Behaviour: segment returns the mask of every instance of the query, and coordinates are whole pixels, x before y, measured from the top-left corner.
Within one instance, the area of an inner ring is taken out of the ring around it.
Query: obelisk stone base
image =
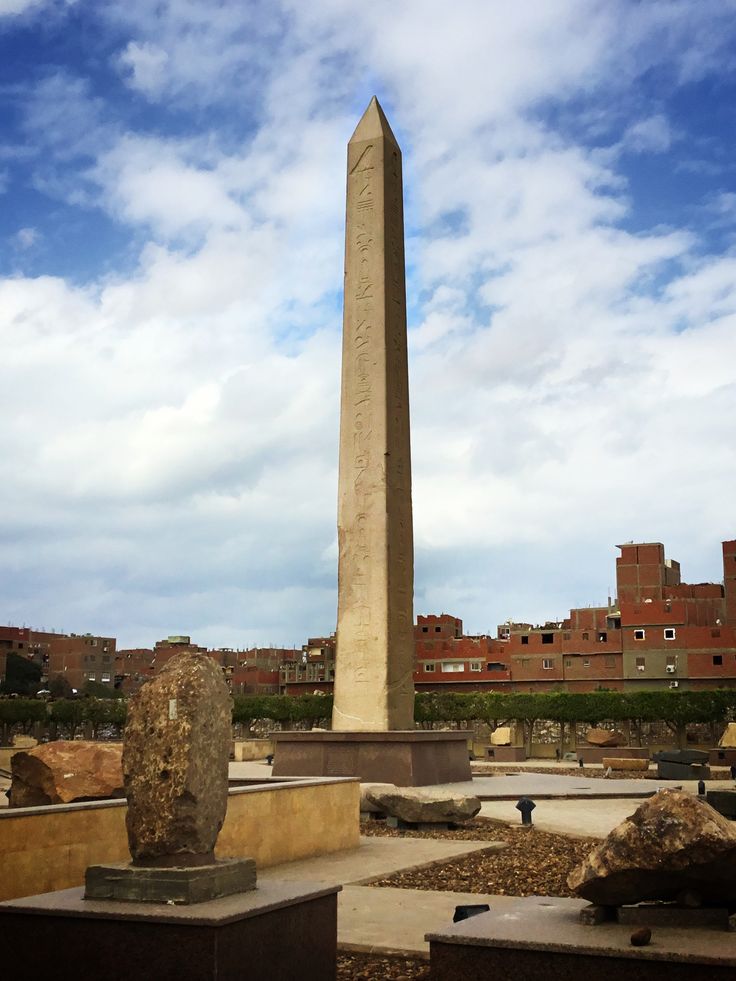
[[[320,883],[265,881],[258,889],[205,903],[185,906],[84,899],[81,887],[0,903],[0,935],[9,940],[4,953],[4,966],[13,981],[32,981],[53,976],[122,981],[153,978],[168,981],[336,981],[337,895],[341,888]]]
[[[142,867],[129,864],[117,864],[105,866],[91,866],[87,868],[85,880],[85,899],[104,899],[137,902],[169,903],[185,905],[200,903],[256,889],[256,865],[253,859],[223,859],[208,865],[188,867]]]
[[[469,781],[471,774],[467,741],[472,733],[464,731],[448,731],[407,730],[382,732],[302,731],[272,733],[275,743],[274,776],[354,776],[365,782],[391,783],[399,786],[422,786]]]

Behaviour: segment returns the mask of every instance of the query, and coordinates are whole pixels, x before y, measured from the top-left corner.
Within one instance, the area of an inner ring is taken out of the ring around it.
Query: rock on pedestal
[[[227,804],[228,768],[231,725],[231,701],[221,670],[208,655],[197,653],[185,653],[172,658],[158,675],[142,687],[130,703],[124,740],[123,769],[128,808],[126,821],[130,850],[134,864],[182,865],[212,862],[215,842],[224,821]]]
[[[736,830],[730,822],[707,804],[689,794],[674,790],[663,790],[647,800],[606,838],[568,878],[568,885],[580,896],[598,905],[616,906],[651,900],[675,900],[681,893],[694,893],[704,902],[736,903]]]

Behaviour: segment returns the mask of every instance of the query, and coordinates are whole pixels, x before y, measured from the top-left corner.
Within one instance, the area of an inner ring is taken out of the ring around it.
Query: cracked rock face
[[[607,837],[568,878],[568,885],[580,896],[596,904],[617,905],[653,900],[670,901],[685,893],[694,893],[703,902],[736,902],[736,827],[706,803],[682,791],[662,790],[646,801]]]
[[[477,797],[449,796],[422,789],[412,788],[401,788],[391,785],[376,784],[365,787],[365,798],[377,810],[410,823],[460,823],[471,819],[480,811],[481,803]]]
[[[11,759],[12,779],[10,801],[12,807],[23,807],[111,798],[123,796],[123,783],[121,765],[121,749],[119,745],[82,741],[67,741],[59,740],[33,748],[26,752],[16,752]]]
[[[183,653],[172,658],[158,676],[144,685],[129,704],[123,751],[123,776],[128,805],[126,821],[131,856],[136,864],[176,865],[199,864],[212,860],[215,842],[224,821],[227,804],[229,750],[231,737],[231,698],[221,670],[209,656],[199,653]]]

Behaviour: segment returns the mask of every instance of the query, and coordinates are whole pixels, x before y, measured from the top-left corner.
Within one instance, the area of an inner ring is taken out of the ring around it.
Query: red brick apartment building
[[[114,686],[115,639],[90,635],[64,634],[34,630],[28,627],[0,627],[0,650],[6,656],[10,652],[25,656],[41,667],[41,687],[46,686],[56,677],[64,677],[71,688],[81,689],[87,680]],[[4,675],[3,665],[0,665],[0,680]]]
[[[415,628],[415,684],[417,691],[463,691],[486,690],[519,691],[672,688],[736,687],[736,541],[723,542],[724,584],[682,584],[679,563],[665,559],[664,546],[659,543],[629,543],[619,546],[621,554],[616,563],[617,601],[601,607],[572,609],[567,619],[538,626],[525,623],[509,623],[499,626],[496,637],[463,635],[462,621],[448,614],[419,616]],[[303,650],[301,664],[281,665],[281,692],[297,694],[333,688],[335,637],[310,640]]]
[[[224,648],[212,650],[192,643],[190,636],[176,635],[156,642],[153,649],[123,649],[117,652],[115,684],[126,693],[134,692],[143,682],[152,677],[176,654],[189,651],[206,653],[220,665],[233,694],[276,694],[279,690],[279,672],[281,665],[298,656],[297,652],[291,649],[269,648],[257,648],[246,650]]]

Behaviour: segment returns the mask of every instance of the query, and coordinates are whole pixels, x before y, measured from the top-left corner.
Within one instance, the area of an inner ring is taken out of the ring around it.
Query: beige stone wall
[[[125,825],[126,801],[114,801],[42,808],[6,810],[0,816],[0,901],[82,885],[87,865],[129,861]],[[230,791],[226,818],[217,846],[217,856],[251,856],[262,867],[357,847],[359,843],[359,808],[360,788],[357,779],[268,788],[237,788]]]

